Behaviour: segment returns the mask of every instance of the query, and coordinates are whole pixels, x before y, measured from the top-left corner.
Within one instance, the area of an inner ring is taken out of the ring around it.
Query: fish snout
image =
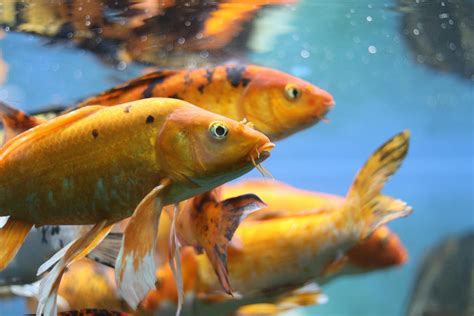
[[[269,141],[265,142],[265,143],[257,145],[254,150],[250,153],[251,157],[250,158],[258,164],[268,158],[270,155],[271,150],[275,147],[275,144]]]
[[[336,104],[334,99],[332,95],[328,92],[322,89],[316,88],[318,90],[314,92],[317,96],[318,96],[314,112],[313,111],[314,116],[321,120],[325,117],[325,116],[335,105]]]

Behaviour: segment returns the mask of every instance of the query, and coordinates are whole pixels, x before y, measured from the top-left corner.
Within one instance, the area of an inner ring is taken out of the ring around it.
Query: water
[[[323,306],[309,307],[286,313],[295,315],[404,315],[419,265],[425,253],[438,242],[447,236],[474,230],[473,206],[474,180],[474,135],[473,122],[474,86],[471,78],[448,71],[442,72],[417,61],[410,52],[402,30],[403,10],[395,9],[397,4],[390,1],[351,1],[323,2],[303,1],[293,9],[273,14],[279,19],[265,22],[283,31],[271,42],[250,53],[247,57],[250,62],[272,67],[297,75],[322,87],[331,92],[337,103],[329,116],[330,124],[321,124],[278,143],[273,155],[264,165],[277,179],[302,188],[344,195],[356,172],[373,150],[390,137],[407,127],[412,132],[410,152],[402,168],[386,186],[385,192],[408,202],[415,212],[408,218],[395,221],[389,225],[400,237],[406,246],[410,256],[409,262],[403,267],[386,271],[338,279],[324,286],[324,291],[329,297],[329,303]],[[7,81],[0,89],[0,98],[27,111],[39,110],[46,104],[71,102],[81,97],[95,93],[139,74],[144,66],[128,65],[123,71],[100,62],[91,53],[60,45],[43,47],[41,39],[30,35],[9,33],[0,43],[3,58],[9,66]],[[27,312],[21,299],[16,299],[0,303],[0,315],[16,315]],[[247,177],[259,177],[254,171]]]

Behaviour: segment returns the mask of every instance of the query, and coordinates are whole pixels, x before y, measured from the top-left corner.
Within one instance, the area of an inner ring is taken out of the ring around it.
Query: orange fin
[[[42,119],[27,115],[27,114],[17,109],[10,106],[3,102],[0,102],[0,114],[2,118],[4,129],[4,144],[11,139],[17,135],[23,132],[46,121],[42,120]]]
[[[90,231],[80,237],[70,245],[64,255],[48,274],[41,282],[39,296],[38,300],[37,315],[57,315],[57,307],[56,303],[59,286],[62,277],[68,265],[82,258],[100,243],[110,231],[113,227],[113,224],[108,224],[105,220],[93,226]]]
[[[0,271],[6,268],[9,263],[14,257],[17,253],[31,229],[33,224],[24,221],[13,219],[10,216],[6,222],[0,230]]]
[[[5,158],[14,148],[26,142],[32,142],[37,140],[64,127],[69,125],[74,122],[78,121],[104,108],[103,106],[90,106],[80,109],[61,116],[53,120],[44,123],[28,130],[24,132],[17,137],[12,141],[9,142],[2,147],[0,153],[0,160]]]
[[[56,315],[60,316],[132,316],[132,314],[116,311],[111,311],[103,309],[96,309],[86,308],[88,309],[69,311],[65,312],[61,312]]]
[[[115,104],[114,99],[121,97],[125,93],[136,88],[143,87],[147,87],[152,84],[161,82],[166,79],[180,72],[179,71],[171,70],[160,70],[139,77],[126,82],[104,92],[99,95],[88,98],[81,102],[79,104],[77,107],[82,107],[90,105],[110,105]],[[154,96],[151,90],[149,98],[150,97]],[[163,95],[155,95],[160,97]]]
[[[231,295],[232,291],[228,278],[227,263],[227,248],[233,236],[241,221],[253,212],[267,206],[259,197],[253,194],[247,194],[232,198],[219,202],[215,201],[216,197],[211,191],[202,195],[208,195],[208,198],[201,197],[195,198],[192,211],[194,213],[191,217],[194,222],[193,224],[195,236],[198,245],[204,249],[214,269],[225,292]]]
[[[156,269],[155,256],[156,240],[160,216],[163,206],[162,193],[170,184],[170,180],[165,180],[158,186],[153,189],[138,205],[125,230],[120,251],[116,262],[115,273],[115,278],[119,293],[131,307],[135,309],[139,303],[151,289],[155,288],[156,275],[155,274]]]
[[[361,224],[361,238],[365,238],[373,231],[380,226],[394,219],[407,216],[412,212],[412,208],[402,201],[381,195],[381,192],[386,182],[400,167],[408,151],[410,132],[405,130],[390,139],[372,154],[356,176],[352,186],[349,191],[342,211],[346,214],[351,217],[354,222]]]

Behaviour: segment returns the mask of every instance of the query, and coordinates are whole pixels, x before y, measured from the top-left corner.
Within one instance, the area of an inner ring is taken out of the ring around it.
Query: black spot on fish
[[[153,91],[156,86],[161,83],[168,78],[166,75],[161,75],[163,76],[158,76],[154,78],[153,77],[153,81],[149,83],[147,87],[143,92],[142,94],[143,98],[148,98],[153,97]]]
[[[243,78],[241,81],[244,88],[245,87],[249,84],[251,80],[247,78]]]
[[[64,247],[64,243],[62,239],[60,239],[59,242],[60,248],[63,248]]]
[[[198,86],[198,90],[202,95],[205,87],[205,86],[203,83],[202,85]]]
[[[154,122],[154,117],[151,115],[149,115],[146,119],[146,124],[150,124]]]
[[[209,83],[211,83],[213,78],[213,70],[211,69],[206,69],[206,77]]]
[[[231,84],[234,87],[238,87],[241,82],[243,74],[246,69],[244,66],[237,66],[233,67],[226,67],[227,79]]]
[[[125,107],[124,110],[125,113],[130,113],[131,111],[132,106],[130,105],[129,105]]]
[[[208,191],[207,193],[201,194],[198,199],[197,197],[194,201],[195,201],[194,205],[198,213],[202,212],[205,204],[209,202],[211,202],[211,193],[210,195]]]
[[[99,135],[98,130],[97,129],[93,129],[92,132],[93,133],[91,133],[95,140]]]

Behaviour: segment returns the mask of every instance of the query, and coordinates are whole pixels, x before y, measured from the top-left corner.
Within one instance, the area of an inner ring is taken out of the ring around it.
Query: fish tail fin
[[[408,151],[410,134],[407,129],[391,138],[384,144],[371,156],[360,170],[356,176],[352,186],[349,190],[344,208],[347,211],[343,214],[350,214],[357,223],[364,223],[362,230],[362,238],[364,238],[379,226],[384,224],[397,218],[404,217],[412,212],[412,208],[402,201],[382,195],[381,192],[386,182],[400,167]]]
[[[0,102],[0,113],[2,121],[4,128],[4,139],[3,143],[5,143],[17,135],[23,132],[44,122],[42,119],[31,116],[3,102]]]
[[[217,202],[210,200],[211,203],[202,203],[197,199],[193,206],[193,210],[197,215],[192,217],[196,222],[193,226],[201,228],[196,230],[196,237],[200,246],[204,249],[217,275],[222,287],[226,293],[232,295],[232,291],[228,277],[227,262],[227,248],[235,232],[242,220],[255,211],[267,206],[259,197],[254,194],[246,194]],[[215,218],[221,218],[217,222]]]
[[[3,226],[0,230],[0,271],[6,268],[6,267],[15,256],[26,238],[33,225],[34,224],[12,218],[10,217]]]

